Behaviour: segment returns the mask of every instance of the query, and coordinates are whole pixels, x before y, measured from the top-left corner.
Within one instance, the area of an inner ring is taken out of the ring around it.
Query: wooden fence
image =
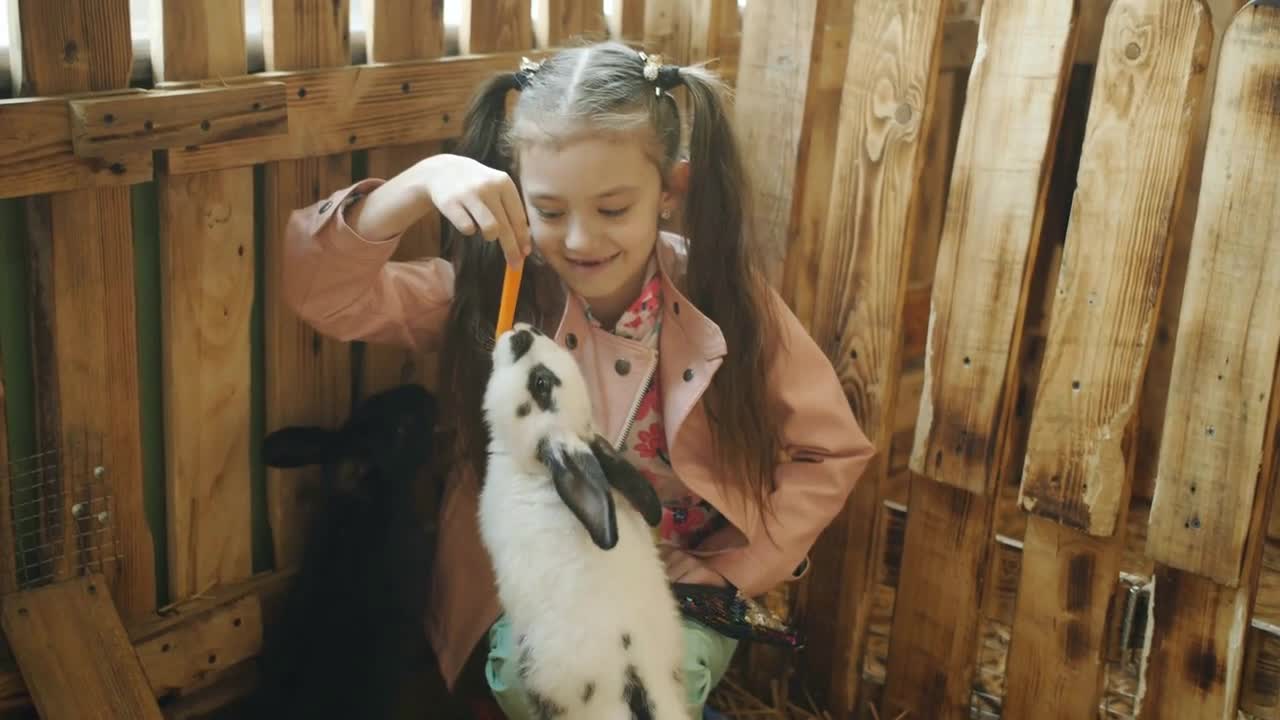
[[[775,707],[825,709],[834,717],[991,718],[1280,717],[1280,582],[1280,518],[1272,520],[1277,355],[1280,213],[1280,15],[1276,0],[1142,0],[748,0],[594,0],[462,0],[462,23],[446,28],[438,1],[362,0],[364,35],[353,33],[348,1],[263,0],[261,38],[246,34],[243,0],[156,0],[147,44],[133,42],[129,0],[11,0],[12,100],[0,101],[0,466],[0,612],[15,663],[0,675],[0,707],[69,712],[113,699],[60,691],[32,615],[97,616],[83,592],[105,582],[120,618],[108,627],[74,624],[58,640],[132,644],[137,660],[114,691],[168,700],[171,717],[240,693],[261,645],[264,610],[297,559],[312,474],[265,470],[257,446],[265,431],[294,422],[339,424],[358,397],[408,379],[434,386],[433,359],[318,337],[279,303],[279,244],[287,213],[363,176],[388,177],[422,156],[448,149],[477,80],[581,36],[621,38],[685,63],[714,57],[733,83],[773,280],[831,358],[880,457],[814,551],[810,576],[768,598],[803,624],[810,645],[793,657],[751,646],[736,659],[735,675]],[[437,217],[412,229],[397,257],[438,252]],[[78,669],[93,676],[91,655],[75,656]]]

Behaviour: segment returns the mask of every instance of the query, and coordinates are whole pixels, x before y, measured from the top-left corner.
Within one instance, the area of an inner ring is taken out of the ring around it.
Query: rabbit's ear
[[[293,468],[326,463],[336,459],[344,449],[335,432],[320,427],[300,426],[293,426],[277,430],[269,434],[263,442],[263,454],[264,462],[268,467],[285,468]]]
[[[601,467],[610,485],[624,495],[627,499],[640,513],[650,526],[658,527],[662,516],[662,505],[652,484],[603,437],[597,434],[590,444],[593,455]]]
[[[616,545],[618,538],[615,509],[606,476],[595,456],[587,447],[574,448],[560,440],[544,438],[538,445],[538,458],[550,471],[555,488],[561,498],[587,530],[594,543],[601,549],[610,550]]]

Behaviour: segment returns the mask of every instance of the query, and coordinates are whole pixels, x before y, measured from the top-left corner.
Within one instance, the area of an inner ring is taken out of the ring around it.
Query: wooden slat
[[[904,553],[891,634],[883,717],[968,718],[994,512],[997,506],[996,484],[1012,463],[1008,443],[993,441],[1009,426],[1016,393],[1004,390],[1018,382],[1016,359],[1022,345],[1021,322],[1030,300],[1026,287],[1033,272],[1074,44],[1074,5],[1045,0],[1039,2],[989,4],[983,9],[981,46],[987,50],[972,67],[934,282],[925,382],[916,431]],[[983,437],[957,436],[983,417]],[[951,460],[940,468],[931,445],[945,446]],[[941,483],[919,473],[926,470]]]
[[[884,707],[879,715],[894,718],[907,711],[911,717],[945,720],[969,719],[970,686],[974,668],[984,573],[989,547],[994,496],[974,494],[912,474],[904,543],[890,638]]]
[[[999,483],[1000,458],[1015,393],[1004,392],[1017,382],[1019,364],[1012,361],[1019,346],[1028,284],[1038,243],[1053,148],[1074,49],[1074,3],[1034,2],[984,6],[980,45],[987,50],[972,68],[934,285],[924,388],[911,463],[912,472],[976,493],[987,493]]]
[[[163,172],[156,178],[163,306],[163,363],[169,586],[171,598],[187,598],[214,585],[243,579],[252,573],[250,487],[250,323],[254,291],[254,206],[252,169],[233,169],[179,176]],[[244,33],[231,34],[243,25],[243,5],[222,0],[166,0],[159,9],[164,33],[155,39],[153,53],[163,57],[161,80],[188,80],[245,73]],[[201,53],[202,64],[183,54],[188,43],[197,48],[240,44],[240,48]]]
[[[412,0],[367,0],[366,7],[370,15],[369,46],[369,62],[388,62],[430,59],[444,53],[444,27],[441,15],[422,12],[422,3],[415,3],[416,12],[405,6]],[[418,382],[431,389],[437,388],[438,352],[419,355],[399,348],[377,345],[368,345],[362,358],[360,391],[366,397],[403,382]],[[403,146],[371,149],[368,154],[367,171],[370,177],[390,179],[424,158],[442,151],[442,145],[433,141]],[[440,255],[440,215],[434,208],[403,235],[392,261]],[[424,44],[416,38],[437,38],[436,44]]]
[[[266,572],[242,582],[210,589],[202,596],[165,608],[164,613],[126,627],[129,642],[133,645],[145,677],[166,679],[151,689],[156,692],[187,691],[207,681],[208,674],[192,672],[186,675],[189,683],[179,687],[171,680],[175,675],[175,668],[195,668],[202,663],[209,665],[210,653],[217,655],[209,669],[215,673],[240,661],[249,648],[257,647],[256,655],[262,648],[263,623],[253,618],[273,620],[272,611],[296,577],[296,571]],[[0,671],[0,710],[29,707],[32,701],[21,673]],[[258,615],[249,614],[254,606]],[[144,648],[159,649],[155,653]]]
[[[1139,411],[1140,434],[1136,449],[1138,453],[1134,481],[1134,496],[1151,499],[1158,460],[1160,438],[1166,406],[1174,346],[1174,339],[1184,286],[1203,167],[1204,153],[1210,116],[1211,103],[1207,99],[1196,107],[1192,146],[1183,198],[1179,206],[1178,217],[1171,230],[1168,267],[1155,336],[1145,376]],[[1219,55],[1223,36],[1234,13],[1245,4],[1246,0],[1204,0],[1211,14],[1214,36],[1203,94],[1205,98],[1211,97],[1216,79]]]
[[[66,97],[0,99],[0,199],[95,187],[122,186],[151,180],[152,175],[152,158],[150,152],[136,152],[112,158],[83,158],[76,155],[72,142],[71,119]],[[131,90],[120,93],[138,94],[142,91]]]
[[[162,718],[161,712],[110,598],[104,577],[95,574],[0,598],[4,631],[41,717],[51,720],[80,720],[86,718]]]
[[[73,148],[80,157],[108,157],[173,147],[226,141],[245,138],[278,137],[288,132],[286,88],[282,82],[267,82],[261,84],[127,95],[113,98],[96,98],[70,101]]]
[[[731,85],[736,85],[740,51],[742,39],[743,19],[736,0],[694,0],[689,3],[689,56],[691,62],[700,63],[705,62]],[[829,38],[837,34],[830,31],[847,28],[842,19],[848,15],[848,3],[838,0],[829,5],[841,20],[832,27],[826,29],[820,34]],[[820,57],[830,57],[833,53],[820,53]],[[840,33],[845,40],[848,36],[844,33]]]
[[[150,60],[155,79],[201,79],[243,74],[246,70],[244,0],[198,0],[188,3],[175,3],[170,0],[152,0],[150,6]]]
[[[419,0],[365,0],[364,5],[366,16],[366,53],[368,63],[385,63],[419,59],[434,58],[444,54],[445,38],[442,2],[423,2]]]
[[[289,132],[285,136],[214,143],[190,148],[173,148],[167,152],[167,169],[176,175],[290,159],[299,159],[374,147],[451,139],[461,135],[461,121],[477,84],[491,74],[518,69],[522,54],[537,59],[547,54],[538,50],[372,66],[352,66],[309,71],[271,72],[225,79],[229,85],[267,81],[285,82],[289,104]],[[169,90],[200,85],[190,83],[165,83],[157,86]]]
[[[1280,636],[1275,625],[1263,630],[1255,623],[1249,629],[1241,688],[1240,709],[1260,720],[1280,720]]]
[[[946,1],[918,0],[911,2],[860,2],[852,7],[852,32],[838,107],[837,138],[829,183],[811,183],[809,207],[825,206],[825,223],[803,222],[804,234],[791,240],[787,279],[802,275],[817,285],[809,304],[810,331],[831,357],[859,423],[880,451],[845,508],[812,552],[814,586],[822,582],[822,591],[811,591],[806,607],[808,652],[820,690],[829,697],[823,705],[842,717],[856,708],[867,613],[859,613],[872,582],[875,524],[882,480],[888,475],[903,346],[904,315],[914,222],[923,199],[920,184],[928,129],[933,121],[940,44]],[[807,261],[803,274],[789,272]],[[824,142],[811,146],[820,154]],[[815,192],[829,185],[831,194]],[[794,290],[807,282],[790,284]]]
[[[607,18],[611,38],[615,40],[631,42],[643,40],[645,31],[646,0],[614,0],[615,12]]]
[[[1274,172],[1280,160],[1280,7],[1254,4],[1241,11],[1227,31],[1222,52],[1186,283],[1179,323],[1146,553],[1154,560],[1234,587],[1240,583],[1246,538],[1274,442],[1269,406],[1275,393],[1273,379],[1280,350],[1280,316],[1271,311],[1280,304],[1280,248],[1273,240],[1280,235],[1280,175]]]
[[[294,424],[336,427],[346,420],[351,408],[351,346],[320,335],[285,306],[280,294],[284,268],[282,247],[289,213],[352,183],[350,153],[342,153],[269,163],[264,167],[265,255],[265,291],[266,423],[268,432]],[[264,43],[268,37],[274,51],[267,56],[268,68],[276,71],[345,64],[348,58],[348,3],[344,0],[321,4],[302,0],[273,0],[270,9],[264,4]],[[307,524],[306,487],[319,481],[319,467],[295,469],[267,469],[268,510],[276,567],[289,567],[300,560]]]
[[[549,48],[578,43],[585,39],[600,40],[600,32],[604,27],[602,0],[535,0],[537,12],[537,20],[533,28],[538,47]]]
[[[132,63],[132,51],[128,0],[64,0],[58,3],[39,0],[9,0],[11,67],[16,95],[54,95],[80,91],[110,90],[128,87]]]
[[[783,285],[784,268],[790,256],[804,272],[812,272],[825,213],[826,189],[831,178],[832,158],[847,51],[844,44],[826,41],[832,35],[843,40],[849,38],[852,3],[848,0],[808,0],[792,3],[752,3],[747,6],[742,42],[742,61],[737,80],[735,118],[744,148],[751,149],[744,158],[753,183],[752,218],[770,281],[792,302],[791,288]],[[821,196],[805,217],[800,216],[805,196]],[[802,321],[809,316],[802,306],[797,311]]]
[[[1160,0],[1115,0],[1106,25],[1065,250],[1032,421],[1020,503],[1026,510],[1098,536],[1111,535],[1121,514],[1130,464],[1120,446],[1136,419],[1143,375],[1152,343],[1168,257],[1168,240],[1177,215],[1191,144],[1195,109],[1200,103],[1212,39],[1211,19],[1202,2],[1170,3]]]
[[[489,53],[502,49],[528,47],[533,40],[532,18],[530,0],[460,0],[462,16],[459,26],[459,45],[461,53]]]
[[[184,624],[180,629],[137,643],[135,648],[153,692],[158,695],[195,686],[211,673],[216,673],[256,656],[261,652],[263,643],[263,622],[261,602],[257,595],[248,595]]]
[[[1280,186],[1273,170],[1280,161],[1280,1],[1250,3],[1235,16],[1225,33],[1213,103],[1185,293],[1182,303],[1147,551],[1157,561],[1153,605],[1154,631],[1146,660],[1144,692],[1139,706],[1143,717],[1226,717],[1235,715],[1250,615],[1265,546],[1265,529],[1278,469],[1275,450],[1280,393],[1274,393],[1280,325],[1272,312],[1280,286],[1280,253],[1273,239],[1280,233]]]
[[[49,569],[55,578],[65,578],[80,570],[103,570],[121,616],[127,621],[149,611],[156,604],[155,549],[144,511],[137,331],[131,206],[127,187],[59,193],[34,199],[27,208],[35,294],[32,330],[39,403],[40,449],[59,453],[60,479],[54,487],[63,506],[46,515],[48,531],[45,540],[56,543]],[[50,3],[37,0],[17,0],[10,13],[21,49],[20,85],[26,92],[47,95],[122,88],[128,82],[131,54],[128,0]],[[92,515],[79,522],[71,513],[74,503],[88,500]]]

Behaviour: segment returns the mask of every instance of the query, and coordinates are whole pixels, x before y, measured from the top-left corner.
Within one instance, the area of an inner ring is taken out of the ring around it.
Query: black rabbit
[[[372,396],[357,405],[348,421],[340,429],[300,426],[281,428],[266,437],[263,447],[266,465],[282,468],[322,465],[325,485],[314,506],[298,575],[287,596],[277,624],[266,630],[261,690],[253,705],[263,718],[390,718],[399,700],[420,678],[423,666],[429,662],[423,616],[429,584],[431,551],[428,533],[415,512],[415,484],[423,467],[429,467],[435,455],[431,440],[437,419],[437,399],[419,385],[402,385]]]

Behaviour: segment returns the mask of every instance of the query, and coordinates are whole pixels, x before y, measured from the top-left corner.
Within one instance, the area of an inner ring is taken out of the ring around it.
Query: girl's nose
[[[572,251],[581,251],[589,249],[592,244],[590,229],[580,219],[575,219],[571,222],[566,234],[565,243],[566,248]]]

